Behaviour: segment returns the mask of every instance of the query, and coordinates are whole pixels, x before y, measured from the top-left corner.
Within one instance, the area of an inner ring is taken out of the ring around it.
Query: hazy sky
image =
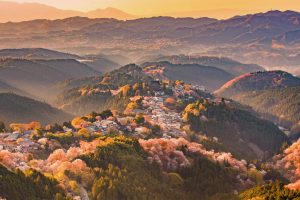
[[[241,10],[253,12],[270,10],[272,9],[287,10],[287,9],[300,11],[300,0],[11,0],[17,2],[35,2],[49,5],[54,6],[59,8],[86,11],[93,10],[99,8],[114,7],[133,14],[142,15],[161,14],[183,12],[205,10],[218,10],[220,9]]]

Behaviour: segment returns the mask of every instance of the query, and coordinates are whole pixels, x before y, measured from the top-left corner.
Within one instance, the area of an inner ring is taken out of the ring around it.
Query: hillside
[[[27,96],[29,95],[30,96],[29,94],[25,93],[25,92],[18,89],[3,82],[0,82],[0,93],[15,93],[20,95]]]
[[[141,64],[146,74],[153,76],[153,77],[165,80],[182,80],[187,83],[195,84],[205,86],[206,89],[213,91],[222,85],[229,80],[235,76],[225,71],[215,67],[212,67],[195,64],[174,64],[167,62],[152,62],[148,63]]]
[[[291,146],[287,147],[282,153],[274,157],[273,160],[275,168],[288,180],[290,181],[290,184],[286,187],[292,190],[298,190],[299,192],[300,186],[300,175],[299,171],[300,167],[299,158],[298,160],[300,153],[300,140],[294,142]]]
[[[244,64],[234,60],[227,58],[223,57],[203,56],[197,56],[177,55],[173,55],[171,56],[152,56],[141,58],[140,62],[144,62],[149,61],[156,62],[167,61],[173,64],[196,64],[206,66],[212,66],[223,70],[231,74],[235,75],[239,75],[251,72],[260,71],[264,69],[260,66],[253,64]]]
[[[7,124],[12,123],[29,123],[33,121],[38,121],[45,125],[51,123],[60,123],[71,119],[72,117],[71,115],[50,106],[50,105],[25,97],[19,96],[15,94],[11,93],[0,93],[0,120]]]
[[[37,198],[42,199],[48,199],[53,198],[56,194],[60,194],[64,196],[61,189],[55,181],[34,170],[30,170],[29,173],[24,173],[20,171],[16,172],[10,170],[1,164],[0,165],[0,193],[2,198],[12,199],[19,200],[17,199],[23,199],[25,195],[29,199],[33,199]]]
[[[282,71],[261,71],[263,72],[258,72],[245,74],[235,78],[231,80],[224,84],[221,88],[214,92],[219,96],[228,97],[232,97],[232,96],[241,92],[257,91],[271,89],[277,89],[290,87],[299,86],[300,84],[300,78],[295,77],[292,75],[286,72]]]
[[[95,70],[100,72],[103,73],[109,72],[114,70],[122,66],[114,60],[111,60],[105,56],[99,55],[87,55],[86,57],[85,55],[85,60],[81,61],[83,63],[89,66]],[[128,64],[127,62],[126,64]]]
[[[300,78],[295,77],[288,73],[280,71],[269,71],[267,72],[260,72],[243,75],[228,82],[215,92],[216,95],[230,98],[244,104],[252,107],[253,109],[262,114],[263,117],[279,124],[285,127],[292,128],[297,132],[298,128],[300,105],[299,106],[300,99],[299,95]]]
[[[222,199],[233,198],[232,190],[250,186],[249,182],[254,184],[255,178],[248,176],[250,172],[260,175],[258,170],[249,167],[243,162],[224,152],[215,153],[208,150],[200,144],[190,142],[182,138],[174,139],[161,139],[139,140],[123,136],[97,138],[90,142],[81,140],[80,146],[67,148],[66,152],[62,149],[58,149],[50,154],[48,158],[28,160],[25,155],[7,152],[1,152],[1,160],[4,166],[0,165],[0,183],[7,183],[0,188],[0,194],[5,197],[18,200],[22,198],[20,194],[26,191],[29,196],[48,198],[56,193],[62,193],[59,197],[63,198],[66,194],[69,185],[75,185],[75,189],[80,188],[94,199],[101,198],[106,198],[106,193],[111,192],[109,199],[132,199],[136,198],[141,199],[145,198],[170,200],[175,199],[185,199],[189,200],[196,199],[200,196],[203,200],[208,200],[212,197],[216,196]],[[21,166],[19,160],[23,160],[22,164],[33,169],[24,172],[20,171],[15,172],[9,171]],[[51,179],[46,176],[47,171],[60,179]],[[70,195],[82,194],[70,188]],[[157,157],[152,163],[148,160]],[[111,188],[102,185],[111,184]],[[221,159],[228,158],[228,163]],[[243,178],[239,178],[235,175],[240,174]],[[29,183],[33,188],[26,187]],[[23,185],[24,191],[20,189]]]
[[[200,100],[187,105],[182,114],[184,122],[190,125],[190,129],[195,132],[204,134],[210,137],[216,137],[220,143],[224,145],[228,151],[232,153],[236,157],[251,160],[256,158],[263,159],[269,158],[280,151],[282,145],[289,141],[282,131],[272,123],[258,117],[255,113],[242,109],[231,103],[224,103],[218,104],[210,103],[206,100]]]
[[[240,194],[239,198],[243,200],[256,199],[268,199],[272,197],[272,198],[281,199],[298,199],[300,195],[300,193],[299,191],[287,188],[284,184],[279,182],[274,182],[276,183],[270,183],[262,186],[258,186],[254,188],[252,188]]]
[[[50,96],[55,95],[56,92],[54,88],[51,87],[58,83],[56,82],[64,81],[68,79],[79,78],[90,76],[100,75],[101,73],[94,70],[86,65],[74,60],[34,60],[18,59],[4,58],[0,60],[0,81],[5,82],[6,84],[32,95],[32,97],[38,97],[47,100],[51,100]]]
[[[61,72],[63,74],[68,78],[76,79],[79,78],[95,76],[103,74],[100,71],[96,70],[89,66],[76,60],[72,59],[56,59],[54,60],[35,60],[34,62],[38,63],[42,65],[48,66],[56,70]]]
[[[111,90],[116,90],[123,86],[128,85],[132,85],[136,83],[149,82],[147,81],[152,80],[148,75],[143,72],[142,68],[134,64],[130,64],[122,67],[116,70],[109,72],[105,74],[101,77],[93,77],[92,79],[86,78],[67,82],[61,86],[63,91],[58,96],[56,103],[56,105],[64,110],[77,115],[83,115],[94,111],[98,112],[113,107],[115,110],[118,106],[124,109],[124,104],[129,100],[117,97],[112,94]]]
[[[18,49],[0,49],[0,59],[22,59],[34,61],[38,61],[40,63],[47,65],[59,65],[59,68],[65,67],[72,65],[74,71],[77,75],[81,77],[86,76],[86,72],[76,72],[77,68],[84,65],[88,66],[95,71],[103,73],[113,70],[120,67],[119,61],[123,63],[125,58],[120,57],[122,56],[115,56],[111,55],[109,56],[100,54],[98,55],[81,55],[81,56],[74,54],[66,53],[59,51],[41,48],[22,48]],[[130,62],[128,61],[124,64],[128,64]],[[67,73],[72,73],[71,71]]]
[[[210,137],[217,137],[222,144],[226,146],[226,150],[232,153],[239,158],[253,159],[258,158],[268,158],[278,152],[283,144],[288,141],[287,136],[276,126],[270,122],[262,119],[253,110],[244,107],[234,102],[227,106],[219,105],[212,103],[208,104],[204,114],[209,121],[201,121],[200,117],[191,118],[190,124],[192,131],[205,134]],[[58,107],[78,115],[86,114],[93,111],[99,112],[108,109],[115,109],[121,112],[129,105],[129,97],[133,97],[137,94],[143,94],[148,95],[152,93],[147,90],[147,84],[151,79],[145,75],[141,68],[135,65],[128,65],[104,75],[102,79],[92,79],[95,81],[87,80],[80,80],[83,86],[75,87],[68,87],[59,97],[57,103]],[[180,108],[193,99],[198,95],[202,98],[203,93],[196,93],[187,87],[187,91],[185,95],[180,93],[180,97],[176,102],[176,108]],[[142,83],[144,89],[141,92],[139,88],[135,83]],[[77,82],[70,82],[71,85],[77,85]],[[118,89],[118,95],[112,93]],[[125,89],[129,95],[123,95]],[[172,83],[165,88],[173,87]],[[177,91],[181,89],[174,89],[171,91]],[[186,95],[192,97],[187,99]],[[172,95],[176,96],[176,92]]]
[[[295,133],[299,132],[298,128],[300,120],[299,111],[300,113],[300,86],[296,87],[293,87],[281,89],[275,89],[267,90],[252,92],[242,92],[233,96],[232,98],[242,103],[250,106],[258,112],[263,113],[264,117],[280,124],[286,127],[291,127],[293,128],[292,132]]]
[[[67,82],[60,86],[66,89],[60,89],[65,91],[59,95],[57,106],[60,106],[69,112],[77,113],[76,110],[80,110],[79,114],[87,114],[84,112],[91,112],[94,108],[97,112],[103,106],[111,100],[114,101],[112,98],[111,89],[115,90],[125,85],[132,85],[139,82],[147,82],[153,78],[158,78],[164,80],[182,80],[188,83],[203,85],[210,90],[214,90],[234,76],[223,71],[217,68],[197,65],[175,65],[165,62],[160,63],[145,63],[140,67],[133,64],[127,65],[116,70],[109,72],[98,78],[96,77],[92,79],[80,79]],[[159,68],[164,67],[163,73],[156,73]]]
[[[220,100],[182,81],[158,82],[145,75],[142,68],[132,64],[93,79],[80,79],[84,85],[73,88],[62,93],[62,107],[75,112],[78,117],[73,118],[70,122],[48,126],[29,135],[21,135],[19,139],[13,142],[7,141],[10,137],[3,134],[5,150],[0,151],[0,161],[3,166],[0,171],[8,175],[0,177],[5,183],[5,187],[0,187],[0,195],[8,198],[19,199],[20,187],[32,180],[31,174],[35,175],[35,183],[44,180],[38,185],[42,192],[36,193],[38,186],[34,185],[30,188],[23,187],[31,195],[41,196],[62,191],[61,195],[80,196],[85,198],[87,194],[94,199],[107,198],[106,194],[110,193],[109,199],[137,198],[142,199],[199,199],[207,200],[216,199],[236,199],[239,192],[260,185],[266,184],[271,180],[278,180],[282,178],[273,167],[262,163],[282,150],[289,142],[288,138],[273,123],[261,119],[252,111],[232,101]],[[56,181],[44,190],[49,180],[42,175],[52,174],[51,179]],[[14,148],[32,141],[34,148]],[[27,169],[36,170],[41,174],[33,173]],[[71,85],[79,84],[71,81]],[[59,182],[59,189],[55,187]],[[10,148],[18,151],[11,151]],[[11,170],[12,174],[6,171]]]

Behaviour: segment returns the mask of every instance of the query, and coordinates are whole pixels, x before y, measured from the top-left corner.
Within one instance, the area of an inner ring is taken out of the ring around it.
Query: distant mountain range
[[[226,19],[230,18],[234,16],[241,15],[249,14],[250,12],[253,13],[253,11],[247,10],[229,9],[210,9],[208,10],[199,10],[189,11],[175,12],[167,13],[166,16],[181,17],[179,18],[190,17],[196,18],[205,17],[210,17],[218,19]]]
[[[72,115],[68,114],[49,105],[45,103],[41,102],[25,97],[20,96],[12,93],[0,93],[0,120],[7,124],[12,123],[29,123],[33,121],[38,121],[45,125],[52,123],[61,123],[68,120],[72,119]]]
[[[270,11],[268,12],[234,17],[226,20],[220,20],[209,18],[201,18],[197,19],[189,18],[156,17],[152,18],[144,18],[124,21],[115,19],[92,19],[80,17],[76,17],[59,20],[38,20],[16,23],[4,23],[0,24],[0,48],[9,48],[40,47],[77,53],[87,49],[90,54],[120,54],[135,62],[143,56],[170,55],[177,55],[182,54],[200,56],[206,55],[211,56],[225,56],[244,63],[256,63],[269,69],[278,69],[289,70],[296,74],[300,74],[300,70],[296,69],[300,60],[300,34],[300,13],[292,11]]]
[[[16,22],[33,20],[40,19],[61,19],[78,16],[84,17],[95,18],[112,18],[124,20],[136,18],[135,16],[114,8],[99,9],[92,11],[88,12],[84,12],[69,10],[64,10],[42,4],[36,3],[20,3],[0,1],[0,22]]]

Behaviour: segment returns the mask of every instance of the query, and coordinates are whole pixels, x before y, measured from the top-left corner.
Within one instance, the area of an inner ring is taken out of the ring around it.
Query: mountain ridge
[[[27,97],[17,95],[13,93],[0,93],[0,120],[7,124],[12,123],[29,123],[32,121],[38,121],[45,125],[49,123],[60,123],[71,119],[72,115],[68,114],[61,110],[55,108],[45,103],[31,99]]]
[[[271,89],[278,89],[290,87],[299,86],[300,84],[300,78],[298,78],[286,72],[278,70],[273,70],[275,71],[261,71],[253,73],[244,74],[233,79],[226,83],[219,89],[214,92],[216,94],[220,96],[229,97],[233,96],[236,93],[240,92],[255,91]]]
[[[145,62],[145,60],[151,60],[151,62],[156,62],[167,61],[173,64],[197,64],[205,66],[213,66],[226,71],[227,72],[234,75],[238,75],[250,72],[260,71],[264,69],[264,68],[258,65],[252,64],[245,64],[229,58],[225,57],[212,56],[208,56],[184,55],[158,55],[160,56],[155,56],[147,58],[148,57],[142,58],[140,62],[146,63]]]
[[[297,67],[300,60],[299,48],[300,13],[291,11],[270,11],[270,12],[239,16],[224,20],[218,20],[210,18],[201,18],[197,19],[191,18],[157,17],[135,19],[126,21],[113,19],[93,19],[78,17],[69,18],[61,20],[38,20],[16,23],[10,23],[0,24],[0,37],[4,39],[0,42],[0,48],[42,47],[49,49],[57,49],[69,52],[82,52],[82,49],[90,49],[89,54],[97,54],[101,53],[110,54],[121,54],[133,61],[145,55],[187,54],[191,55],[195,54],[213,56],[219,56],[228,57],[243,63],[252,63],[255,59],[255,63],[262,66],[267,66],[271,69],[277,69],[280,67],[286,71],[294,71],[295,74],[299,74]],[[35,36],[38,32],[39,36]]]
[[[150,62],[142,64],[142,66],[144,69],[145,73],[151,75],[156,78],[176,81],[177,80],[181,80],[187,83],[195,84],[205,86],[208,90],[212,91],[214,90],[227,81],[234,77],[232,74],[222,69],[218,68],[214,66],[208,66],[197,64],[175,64],[165,61],[159,62]]]

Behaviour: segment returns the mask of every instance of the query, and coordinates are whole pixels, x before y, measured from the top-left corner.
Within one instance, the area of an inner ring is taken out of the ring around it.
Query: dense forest
[[[252,113],[246,110],[240,109],[235,106],[226,105],[225,102],[218,105],[213,103],[209,103],[204,99],[200,99],[193,103],[187,105],[183,112],[183,118],[190,126],[191,130],[204,133],[211,137],[217,137],[221,143],[223,143],[227,148],[231,152],[238,157],[253,159],[260,157],[263,158],[267,158],[276,153],[280,152],[282,146],[289,143],[287,136],[282,132],[272,123],[254,116]],[[254,145],[249,145],[250,142]]]
[[[300,192],[298,191],[291,190],[287,188],[285,188],[284,184],[281,183],[277,181],[262,186],[258,186],[254,188],[248,190],[240,194],[240,198],[243,200],[256,199],[260,199],[269,200],[278,199],[295,200],[299,200],[300,198]]]
[[[49,178],[38,172],[34,170],[29,169],[24,173],[20,170],[15,171],[17,172],[12,172],[2,165],[0,165],[0,196],[9,200],[17,200],[28,199],[32,200],[51,199],[60,200],[67,199],[63,191],[60,187],[55,179]]]
[[[232,98],[244,104],[248,105],[252,107],[257,111],[264,114],[265,117],[283,125],[284,126],[295,128],[295,132],[297,132],[297,124],[300,119],[299,113],[300,111],[300,107],[299,103],[300,99],[300,87],[289,87],[289,88],[258,91],[256,92],[247,92],[236,95]]]

